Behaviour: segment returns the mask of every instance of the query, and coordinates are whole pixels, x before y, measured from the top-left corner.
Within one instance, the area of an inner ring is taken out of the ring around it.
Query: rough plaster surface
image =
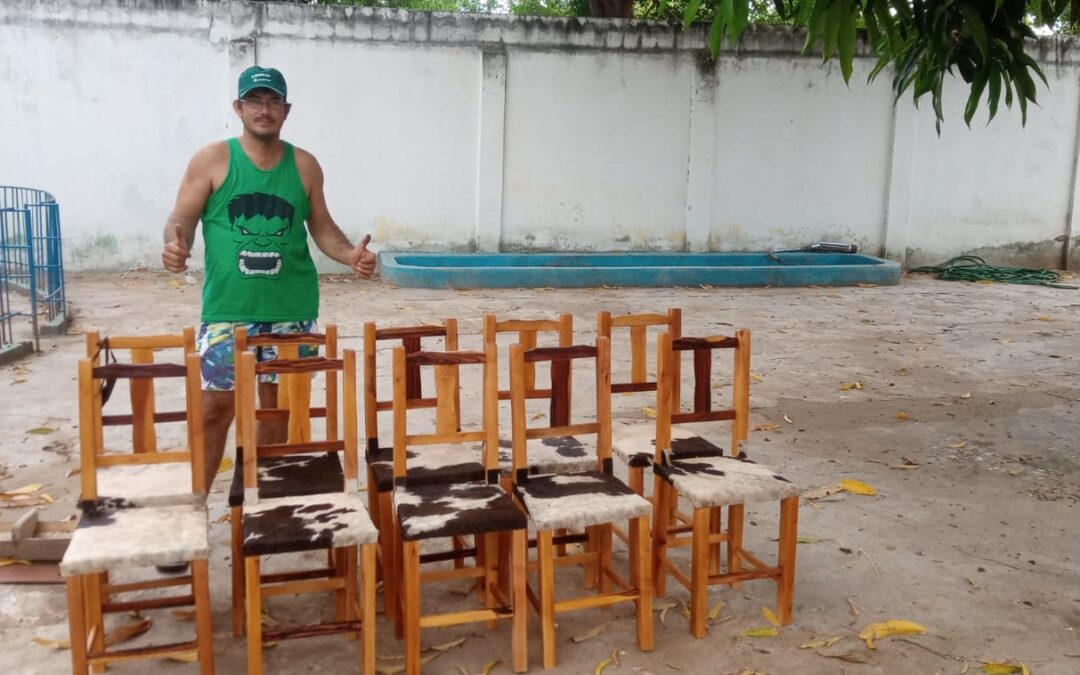
[[[773,639],[739,639],[739,632],[765,625],[760,609],[775,601],[772,585],[759,581],[710,592],[709,606],[725,603],[704,640],[690,638],[686,620],[674,609],[656,622],[656,652],[642,655],[634,646],[633,608],[566,613],[559,616],[559,673],[589,673],[615,649],[624,650],[617,673],[637,672],[735,675],[745,669],[776,675],[942,673],[979,672],[977,660],[1022,659],[1036,675],[1075,675],[1080,651],[1080,546],[1075,535],[1080,491],[1077,402],[1080,397],[1080,361],[1075,348],[1080,300],[1076,291],[1007,286],[952,284],[914,275],[889,288],[633,289],[446,291],[403,289],[333,277],[323,278],[324,322],[339,323],[341,348],[359,348],[365,319],[396,326],[459,317],[463,349],[479,346],[483,310],[509,317],[550,317],[571,310],[579,340],[590,341],[596,311],[636,312],[683,308],[685,335],[718,334],[749,327],[753,342],[750,455],[811,491],[849,477],[875,485],[876,497],[839,494],[800,509],[800,535],[818,543],[799,544],[794,622]],[[39,481],[56,500],[43,515],[56,520],[73,513],[79,476],[64,477],[78,463],[75,367],[84,339],[76,334],[43,340],[43,353],[0,371],[3,429],[0,459],[10,477],[0,480],[3,491]],[[197,321],[198,288],[170,286],[164,273],[71,275],[69,289],[76,311],[75,332],[98,328],[114,334],[171,332]],[[65,598],[61,587],[0,585],[0,643],[10,675],[50,675],[68,670],[67,653],[33,644],[31,637],[66,637]],[[229,635],[228,523],[223,522],[229,474],[220,474],[209,500],[215,648],[219,673],[244,672],[244,642]],[[488,631],[477,625],[422,632],[425,646],[467,639],[426,666],[425,673],[480,672],[489,661],[509,658],[508,625]],[[284,675],[355,670],[356,645],[339,637],[285,642],[266,652],[267,671]],[[894,618],[918,621],[930,631],[908,643],[888,638],[870,653],[854,635],[868,623]],[[775,549],[776,507],[749,507],[746,546],[767,560]],[[332,603],[316,597],[268,601],[269,615],[279,621],[312,621],[332,613]],[[423,590],[426,609],[474,606],[460,584]],[[163,611],[149,613],[155,626],[141,641],[185,637],[192,627]],[[845,638],[827,652],[855,652],[870,662],[865,666],[822,657],[798,645],[839,635]],[[614,395],[613,412],[618,420],[643,420],[649,394]],[[379,619],[379,653],[401,655],[391,627]],[[590,397],[592,373],[575,371],[574,396]],[[539,638],[530,622],[531,671],[540,672]],[[596,638],[575,644],[568,639],[603,622],[608,628]],[[558,572],[559,584],[579,584],[580,576],[568,569]],[[678,601],[689,596],[670,578],[667,593]],[[14,522],[20,510],[0,509],[0,522]],[[719,423],[708,436],[726,440],[728,427]],[[48,436],[24,433],[42,425],[57,430]],[[462,373],[465,390],[478,386],[477,376]],[[191,665],[165,664],[166,669],[190,673]],[[616,544],[616,563],[625,565],[625,548]],[[116,673],[142,672],[139,666],[117,666]],[[899,470],[907,458],[919,467]],[[312,567],[326,559],[312,553]]]

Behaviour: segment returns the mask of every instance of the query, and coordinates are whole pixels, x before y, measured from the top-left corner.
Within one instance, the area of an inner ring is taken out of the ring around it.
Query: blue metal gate
[[[18,358],[32,350],[38,350],[42,333],[55,334],[65,329],[68,320],[63,269],[59,207],[54,197],[47,192],[36,189],[0,186],[0,363]],[[24,316],[29,325],[15,321]]]

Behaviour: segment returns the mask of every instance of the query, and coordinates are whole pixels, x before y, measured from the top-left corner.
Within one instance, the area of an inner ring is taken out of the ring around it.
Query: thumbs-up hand
[[[166,228],[166,242],[163,249],[162,262],[165,269],[171,272],[180,272],[187,269],[187,260],[191,255],[188,245],[187,236],[181,224],[177,222],[172,222]]]
[[[377,260],[375,254],[366,249],[371,240],[371,235],[367,234],[351,252],[349,256],[349,260],[350,266],[358,276],[366,279],[371,277],[375,270]]]

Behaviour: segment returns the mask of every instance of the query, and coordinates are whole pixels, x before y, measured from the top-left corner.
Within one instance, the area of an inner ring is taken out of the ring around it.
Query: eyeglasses
[[[274,111],[282,110],[287,104],[284,98],[277,97],[264,99],[250,98],[239,99],[239,102],[244,106],[252,110],[257,110],[266,109]]]

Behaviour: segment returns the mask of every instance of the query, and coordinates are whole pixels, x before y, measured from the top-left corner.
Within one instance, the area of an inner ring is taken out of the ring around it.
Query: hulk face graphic
[[[263,193],[249,193],[236,196],[228,205],[229,219],[232,225],[232,238],[237,250],[237,269],[242,278],[251,279],[255,278],[276,279],[281,271],[285,249],[288,245],[288,235],[292,226],[293,206],[279,197]]]

